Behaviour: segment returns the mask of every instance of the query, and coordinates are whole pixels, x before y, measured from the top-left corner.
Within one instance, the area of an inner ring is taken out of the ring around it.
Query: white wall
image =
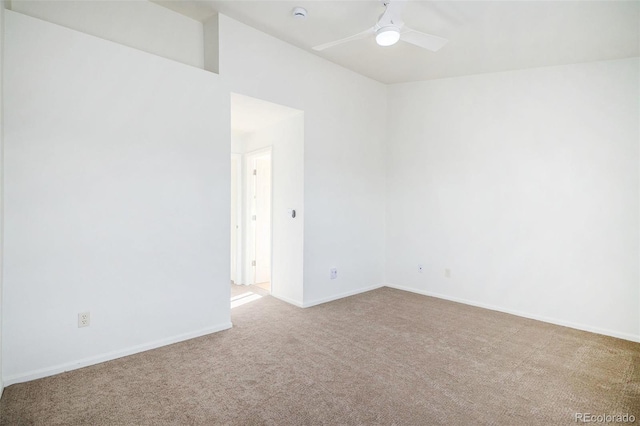
[[[246,153],[269,147],[272,148],[272,272],[271,292],[273,296],[301,306],[303,302],[304,198],[304,117],[301,112],[297,117],[292,117],[275,123],[271,126],[255,130],[245,136],[244,151]],[[292,218],[288,213],[289,209],[296,209],[296,218]]]
[[[231,153],[242,154],[245,152],[244,146],[245,144],[245,140],[248,136],[248,132],[241,131],[232,129],[231,132]]]
[[[204,68],[204,33],[202,23],[148,1],[88,1],[84,0],[72,1],[55,1],[11,0],[12,10],[118,43],[180,62],[200,68]]]
[[[3,237],[4,215],[4,206],[3,201],[4,197],[3,182],[4,173],[0,172],[0,398],[4,389],[4,382],[2,372],[2,318],[3,306],[2,297],[3,281],[2,277],[3,263]],[[5,5],[4,1],[0,1],[0,170],[4,169],[3,155],[4,147],[4,140],[3,95],[4,41],[4,15]]]
[[[387,175],[387,282],[400,287],[634,340],[640,340],[639,247],[639,63],[637,58],[623,60],[499,73],[397,85],[389,87],[389,132]],[[419,263],[426,265],[424,274],[416,270]],[[451,277],[446,279],[444,269],[450,269]]]
[[[219,73],[219,61],[218,50],[219,46],[218,31],[218,15],[214,15],[202,23],[203,37],[203,68],[214,73]]]
[[[16,13],[6,11],[5,56],[5,232],[3,338],[3,372],[6,384],[27,380],[229,327],[229,214],[230,182],[229,93],[216,75]],[[91,327],[77,329],[77,313],[91,311]]]
[[[384,272],[384,155],[386,104],[385,86],[335,65],[220,14],[219,19],[220,51],[220,75],[229,83],[231,91],[304,111],[304,306],[310,305],[380,285]],[[339,269],[339,279],[330,281],[328,273],[333,266]]]

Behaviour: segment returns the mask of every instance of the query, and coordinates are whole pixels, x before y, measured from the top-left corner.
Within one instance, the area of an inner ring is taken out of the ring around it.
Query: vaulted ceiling
[[[508,70],[625,58],[640,55],[640,1],[601,1],[408,1],[402,15],[407,25],[419,31],[447,38],[449,42],[439,51],[435,53],[401,42],[389,47],[379,47],[372,37],[351,42],[319,52],[312,50],[313,46],[353,35],[373,26],[384,9],[382,2],[375,0],[349,1],[161,1],[156,2],[195,19],[203,20],[216,13],[221,13],[349,69],[384,83],[397,83]],[[290,13],[296,5],[308,10],[307,19],[294,19]]]

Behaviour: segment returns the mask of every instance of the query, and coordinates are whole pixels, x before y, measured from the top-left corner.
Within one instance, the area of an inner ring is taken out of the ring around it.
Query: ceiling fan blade
[[[346,38],[331,42],[312,47],[313,50],[320,51],[324,50],[328,48],[348,42],[368,37],[370,35],[375,33],[375,27],[374,27],[362,32]]]
[[[423,33],[404,27],[400,37],[400,40],[410,43],[422,48],[435,52],[444,46],[448,41],[447,39],[432,35]]]

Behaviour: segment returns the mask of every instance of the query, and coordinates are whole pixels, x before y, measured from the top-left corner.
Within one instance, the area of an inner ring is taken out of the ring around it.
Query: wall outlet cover
[[[88,312],[83,312],[78,314],[78,328],[87,327],[90,325],[90,312],[86,311]]]

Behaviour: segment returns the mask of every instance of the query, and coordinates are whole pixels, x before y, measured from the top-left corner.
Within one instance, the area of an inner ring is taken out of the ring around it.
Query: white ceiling
[[[233,93],[231,95],[231,130],[248,133],[271,126],[285,120],[293,117],[302,113],[302,111],[246,96]]]
[[[444,37],[450,40],[439,52],[433,53],[402,42],[390,47],[378,47],[373,38],[355,41],[320,52],[310,50],[313,46],[353,35],[373,26],[384,9],[381,2],[376,0],[342,1],[228,1],[200,0],[166,1],[158,0],[160,4],[201,21],[219,12],[342,66],[384,83],[396,83],[500,71],[632,57],[640,55],[640,1],[522,1],[408,1],[403,16],[406,25],[416,30]],[[309,10],[306,20],[293,19],[290,12],[297,5]]]

